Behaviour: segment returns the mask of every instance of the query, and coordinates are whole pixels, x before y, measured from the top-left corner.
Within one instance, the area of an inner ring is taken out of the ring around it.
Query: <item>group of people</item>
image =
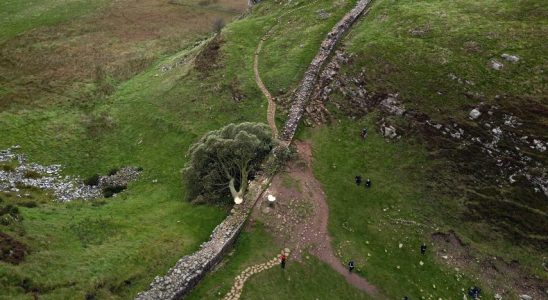
[[[362,178],[361,175],[357,175],[356,177],[355,175],[355,181],[356,185],[360,186],[362,182]],[[371,180],[368,177],[365,182],[365,186],[366,188],[370,188],[372,184]]]

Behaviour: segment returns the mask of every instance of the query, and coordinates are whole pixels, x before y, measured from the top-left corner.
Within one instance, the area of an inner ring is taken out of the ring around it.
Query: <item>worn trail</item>
[[[321,260],[328,264],[355,287],[373,296],[379,296],[377,289],[363,278],[355,274],[349,273],[334,254],[329,234],[327,229],[329,212],[325,196],[320,184],[315,178],[311,169],[312,160],[310,144],[299,142],[297,146],[301,158],[306,161],[307,167],[301,168],[289,167],[287,171],[297,180],[303,184],[309,196],[310,201],[314,208],[313,216],[303,224],[294,226],[293,238],[288,241],[291,246],[296,248],[296,256],[299,256],[303,249],[313,245],[311,252]],[[322,43],[320,50],[309,66],[294,96],[288,119],[284,127],[282,138],[290,144],[292,140],[309,99],[314,88],[319,74],[338,42],[355,21],[365,12],[371,0],[360,0],[354,8],[342,18],[328,34],[326,39]],[[255,80],[259,88],[268,100],[267,120],[275,138],[279,135],[275,122],[276,103],[261,79],[259,72],[259,57],[264,43],[276,25],[274,25],[261,39],[254,54],[254,66]],[[280,181],[277,175],[273,181],[271,192],[276,189],[276,182]],[[284,195],[281,187],[278,195],[286,199],[290,199],[290,195]],[[257,206],[253,215],[257,217],[261,208]],[[281,19],[287,13],[278,17],[278,25]]]
[[[299,154],[300,162],[294,161],[288,164],[283,173],[295,183],[293,187],[288,187],[281,176],[276,176],[265,194],[274,194],[277,198],[277,204],[272,208],[264,201],[260,201],[252,214],[252,218],[260,219],[269,229],[283,246],[293,248],[292,259],[302,260],[302,256],[308,252],[327,264],[345,278],[347,282],[362,291],[376,298],[382,298],[375,286],[371,284],[365,279],[354,273],[350,273],[335,254],[328,228],[329,210],[326,197],[320,182],[315,177],[312,170],[312,148],[310,143],[296,140],[295,145]],[[305,215],[297,211],[307,208],[311,208],[310,212]]]
[[[288,256],[290,253],[290,249],[286,248],[280,252],[282,253],[276,256],[268,261],[264,263],[248,267],[237,276],[235,277],[235,281],[230,291],[222,300],[237,300],[240,298],[245,282],[253,275],[269,269],[279,264],[281,258],[280,257],[281,254]]]
[[[255,79],[256,83],[263,94],[268,100],[267,117],[268,124],[271,129],[274,138],[278,138],[278,130],[275,122],[276,104],[275,100],[266,87],[263,82],[260,76],[259,71],[259,55],[262,49],[262,46],[267,37],[265,35],[260,41],[254,54],[254,64],[253,68],[254,68]]]
[[[265,85],[260,76],[259,67],[259,59],[262,48],[264,43],[275,29],[277,25],[279,25],[283,17],[290,14],[294,12],[305,8],[316,3],[318,1],[316,0],[306,5],[302,6],[289,10],[282,14],[277,18],[277,22],[264,34],[259,43],[254,53],[254,63],[253,65],[255,81],[257,85],[263,94],[266,98],[268,102],[267,115],[267,122],[272,132],[274,138],[278,138],[278,130],[275,121],[276,107],[276,103],[274,98],[268,90]]]

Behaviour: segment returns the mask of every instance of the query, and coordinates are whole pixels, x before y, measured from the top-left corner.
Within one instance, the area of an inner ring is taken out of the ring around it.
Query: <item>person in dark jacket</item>
[[[370,188],[372,184],[371,180],[368,178],[365,183],[366,188]]]
[[[352,260],[350,260],[348,264],[349,273],[350,272],[352,272],[354,270],[355,266],[354,261]]]
[[[360,134],[360,136],[363,140],[364,139],[367,137],[368,131],[367,133],[367,128],[363,128]]]
[[[287,257],[286,257],[285,253],[282,253],[280,257],[280,264],[282,269],[285,269],[286,261]]]
[[[420,250],[421,254],[422,254],[424,255],[426,251],[427,247],[424,243],[420,246]]]
[[[361,185],[362,179],[362,177],[360,175],[356,175],[358,176],[355,176],[355,182],[358,186]]]
[[[480,295],[481,289],[477,288],[479,287],[474,286],[474,287],[469,288],[468,292],[469,296],[473,299],[478,299]]]

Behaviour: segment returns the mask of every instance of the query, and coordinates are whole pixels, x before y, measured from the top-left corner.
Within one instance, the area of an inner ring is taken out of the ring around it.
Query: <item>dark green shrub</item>
[[[33,179],[37,179],[42,177],[43,176],[39,173],[35,171],[31,170],[27,170],[26,172],[25,170],[24,177],[26,178]]]
[[[104,188],[103,190],[103,194],[105,198],[109,198],[113,196],[113,195],[121,192],[127,188],[127,186],[123,185],[115,185],[113,186],[109,186]]]
[[[113,169],[109,170],[108,175],[109,176],[115,175],[119,170],[119,168],[111,168]]]
[[[91,204],[92,206],[97,207],[107,204],[107,202],[103,200],[93,200]]]
[[[8,214],[12,216],[13,217],[17,217],[19,214],[19,208],[13,205],[9,204],[8,205],[1,207],[0,208],[0,216],[6,215]]]
[[[95,174],[89,177],[84,180],[84,184],[90,186],[97,186],[99,183],[100,176],[97,174]]]
[[[12,172],[16,169],[11,165],[3,164],[0,165],[0,170],[2,170],[8,172]]]
[[[0,208],[0,224],[8,226],[14,222],[22,220],[22,218],[19,213],[19,209],[16,206],[9,204],[8,205],[1,207]]]
[[[24,202],[17,204],[20,206],[26,207],[29,208],[34,208],[38,206],[36,202],[34,201],[26,201],[28,202]]]

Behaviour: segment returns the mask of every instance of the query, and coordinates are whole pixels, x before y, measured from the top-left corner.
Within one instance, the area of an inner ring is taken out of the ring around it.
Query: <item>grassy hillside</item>
[[[207,1],[104,1],[4,1],[0,6],[0,150],[18,144],[30,160],[42,164],[63,164],[65,174],[85,177],[127,165],[143,167],[142,177],[116,198],[61,204],[52,202],[49,196],[33,190],[30,201],[38,202],[38,207],[24,207],[15,193],[0,193],[2,204],[17,203],[23,220],[0,226],[0,231],[29,246],[30,252],[19,266],[0,261],[0,299],[29,299],[36,295],[46,299],[129,299],[173,265],[178,258],[196,249],[223,217],[229,207],[193,206],[185,201],[179,173],[187,158],[183,157],[190,144],[206,132],[233,122],[266,121],[266,102],[253,80],[253,54],[261,37],[275,25],[261,52],[259,71],[267,87],[282,102],[286,103],[326,34],[355,1],[325,0],[306,2],[265,0],[244,17],[228,24],[217,37],[210,34],[214,20],[223,19],[228,23],[246,4],[231,0]],[[328,102],[333,121],[318,128],[301,128],[297,138],[313,141],[314,170],[327,195],[330,211],[329,228],[342,264],[353,257],[360,273],[392,300],[408,295],[412,299],[461,299],[468,286],[481,285],[484,297],[491,297],[507,285],[522,281],[521,272],[511,269],[507,276],[478,276],[492,269],[486,258],[498,257],[502,271],[514,260],[524,270],[546,282],[542,249],[510,239],[493,223],[461,218],[467,214],[466,195],[485,182],[468,186],[457,180],[470,175],[453,168],[451,157],[434,154],[428,139],[412,129],[398,141],[387,141],[375,132],[380,116],[377,112],[350,117]],[[440,122],[466,122],[470,108],[482,101],[500,107],[532,122],[527,130],[546,140],[545,89],[543,76],[547,14],[540,1],[404,1],[378,0],[344,40],[344,49],[353,55],[352,63],[343,67],[343,75],[363,79],[370,93],[399,93],[404,104]],[[366,297],[325,265],[311,257],[301,262],[290,261],[285,273],[275,268],[249,279],[244,290],[243,299],[362,299]],[[190,299],[218,299],[230,289],[233,278],[247,266],[266,261],[281,249],[259,224],[244,232],[232,255],[190,295]],[[454,230],[481,263],[457,265],[435,252],[444,247],[432,234]],[[355,186],[352,179],[359,174],[374,181],[370,190]],[[508,62],[500,57],[504,53],[520,56],[519,63]],[[362,127],[371,129],[366,142],[358,138]],[[505,65],[499,72],[489,66],[494,58]],[[281,123],[284,118],[284,106],[278,106],[277,120]],[[429,246],[425,256],[418,252],[421,242]],[[541,108],[535,113],[522,108],[533,104]],[[346,98],[336,91],[331,97],[344,102]],[[489,217],[490,202],[486,202],[483,213]],[[287,15],[282,14],[299,6],[304,8]],[[545,164],[545,154],[535,157]],[[396,123],[409,125],[401,118]]]

